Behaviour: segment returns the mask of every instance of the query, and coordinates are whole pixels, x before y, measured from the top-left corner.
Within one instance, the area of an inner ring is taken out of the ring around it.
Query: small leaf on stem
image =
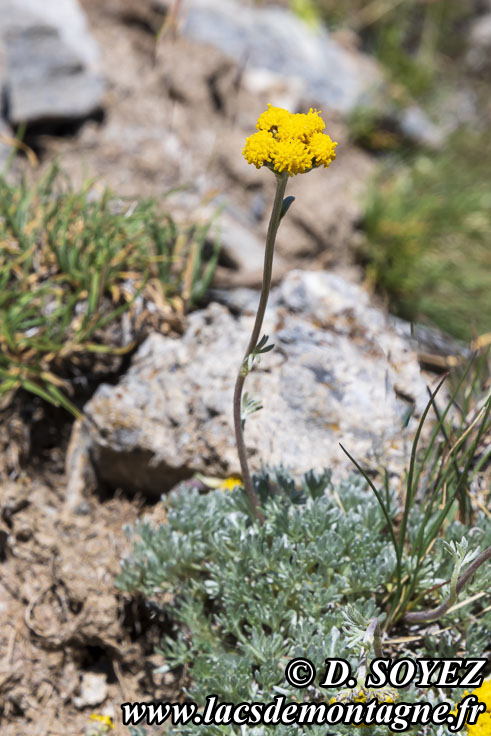
[[[280,215],[280,222],[283,217],[284,217],[295,200],[295,196],[288,196],[283,199]]]

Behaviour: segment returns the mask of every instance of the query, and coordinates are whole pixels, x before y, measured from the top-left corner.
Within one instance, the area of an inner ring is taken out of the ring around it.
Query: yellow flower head
[[[323,165],[326,168],[336,156],[335,151],[336,143],[331,140],[329,136],[318,132],[312,135],[308,144],[309,150],[317,166]]]
[[[487,706],[485,712],[479,715],[475,725],[466,725],[468,736],[491,736],[491,679],[488,679],[478,688],[471,693],[466,690],[462,698],[463,699],[470,694],[477,696],[479,702],[484,702]],[[452,714],[457,716],[457,710],[453,710]]]
[[[334,698],[331,699],[330,703],[338,702],[342,703],[357,702],[368,702],[375,698],[380,703],[395,703],[398,698],[398,692],[389,686],[375,689],[370,689],[363,686],[359,686],[352,689],[341,690],[339,694]]]
[[[231,475],[222,481],[220,485],[220,489],[226,491],[233,491],[237,486],[241,486],[243,482],[240,476],[236,475]]]
[[[111,717],[109,715],[91,714],[90,719],[99,722],[104,728],[104,732],[114,729],[114,724]]]
[[[345,704],[352,703],[364,703],[376,699],[379,704],[384,703],[395,703],[398,699],[398,693],[395,689],[388,686],[372,690],[363,686],[359,686],[352,689],[343,690],[335,697],[330,700],[330,705],[336,702]],[[369,727],[369,724],[353,724],[358,728]]]
[[[277,142],[271,133],[267,131],[262,130],[247,138],[245,146],[243,150],[243,154],[249,164],[254,164],[258,169],[267,163],[271,163],[276,152]]]
[[[247,161],[259,168],[265,165],[277,173],[287,172],[291,176],[308,171],[319,166],[327,167],[335,157],[335,148],[338,144],[323,132],[325,125],[318,111],[311,108],[307,114],[299,113],[293,114],[282,108],[269,105],[267,110],[261,114],[257,122],[258,132],[247,138],[243,153]]]
[[[274,170],[280,172],[287,171],[292,176],[299,173],[304,173],[312,168],[313,158],[306,145],[299,139],[292,138],[278,142],[273,162]]]
[[[308,144],[311,138],[315,134],[321,134],[325,128],[325,124],[317,111],[311,108],[307,114],[301,113],[290,115],[289,124],[284,126],[288,131],[291,137],[297,138]],[[325,138],[330,138],[326,134]]]
[[[256,126],[258,131],[263,131],[274,132],[286,125],[292,116],[288,111],[282,108],[272,106],[268,103],[268,109],[259,116]]]

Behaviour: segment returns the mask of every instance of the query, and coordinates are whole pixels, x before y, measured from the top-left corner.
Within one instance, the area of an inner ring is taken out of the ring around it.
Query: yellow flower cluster
[[[110,730],[114,730],[114,725],[113,721],[111,717],[107,715],[91,714],[90,719],[97,722],[101,724],[102,730],[98,732],[103,735]]]
[[[330,703],[338,702],[342,703],[361,702],[368,702],[375,698],[380,703],[395,703],[398,698],[398,694],[395,689],[388,686],[372,690],[363,686],[359,686],[352,689],[342,690],[336,697],[331,699]]]
[[[384,687],[374,690],[361,686],[352,689],[342,690],[337,696],[331,699],[330,704],[337,702],[346,704],[349,703],[360,703],[369,702],[375,698],[379,704],[384,703],[395,703],[398,699],[398,694],[396,690],[389,686]],[[370,727],[370,724],[354,724],[354,727],[361,728]]]
[[[287,172],[291,176],[309,171],[320,166],[326,167],[334,160],[337,143],[324,133],[325,124],[318,111],[311,108],[307,114],[300,113],[294,114],[282,108],[269,105],[267,110],[260,115],[257,124],[258,132],[247,138],[243,153],[245,160],[259,168],[265,165],[277,173]]]
[[[226,491],[233,491],[237,487],[242,485],[242,480],[240,476],[236,475],[231,475],[222,481],[220,485],[220,489]]]
[[[480,714],[475,725],[467,725],[467,732],[468,736],[491,736],[491,679],[488,679],[478,688],[471,693],[465,691],[462,699],[471,694],[477,696],[479,702],[483,702],[487,705],[485,713]],[[456,715],[458,711],[454,710],[452,714]]]

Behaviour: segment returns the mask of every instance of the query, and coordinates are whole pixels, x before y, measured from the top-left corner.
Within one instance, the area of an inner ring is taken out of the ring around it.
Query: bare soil
[[[0,718],[2,736],[47,736],[84,734],[91,713],[110,713],[118,722],[121,702],[163,697],[167,687],[152,674],[153,651],[159,640],[162,622],[155,621],[142,603],[124,597],[113,585],[121,558],[129,548],[122,526],[134,522],[142,510],[142,500],[125,498],[117,494],[110,498],[91,497],[83,514],[68,513],[64,508],[64,474],[36,467],[22,473],[17,480],[4,482],[1,489],[0,553],[2,557],[0,587]],[[85,691],[92,682],[96,684],[93,700]],[[160,512],[157,505],[152,513],[156,522]],[[118,725],[115,733],[128,733]]]

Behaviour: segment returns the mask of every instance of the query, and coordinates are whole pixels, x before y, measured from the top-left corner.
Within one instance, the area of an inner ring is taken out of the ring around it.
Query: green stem
[[[365,633],[363,641],[364,651],[360,660],[360,664],[358,670],[357,680],[359,684],[364,685],[367,672],[367,668],[370,660],[369,651],[373,645],[374,653],[376,658],[382,658],[383,656],[380,628],[378,619],[374,617],[371,621]]]
[[[276,236],[280,222],[285,191],[288,178],[288,173],[276,174],[277,184],[275,197],[267,234],[263,272],[262,288],[254,325],[247,349],[236,381],[233,402],[235,435],[244,486],[247,495],[253,507],[257,519],[263,524],[264,518],[259,508],[259,502],[253,486],[252,478],[248,467],[246,446],[244,440],[241,417],[242,393],[246,375],[243,369],[244,364],[257,345],[266,309],[271,286],[273,256]]]
[[[491,558],[491,545],[481,553],[472,563],[466,571],[456,582],[452,580],[452,589],[449,596],[445,602],[435,609],[417,612],[408,612],[403,615],[403,621],[407,623],[427,623],[437,620],[443,616],[453,604],[459,594],[465,586],[468,581],[481,565]]]

